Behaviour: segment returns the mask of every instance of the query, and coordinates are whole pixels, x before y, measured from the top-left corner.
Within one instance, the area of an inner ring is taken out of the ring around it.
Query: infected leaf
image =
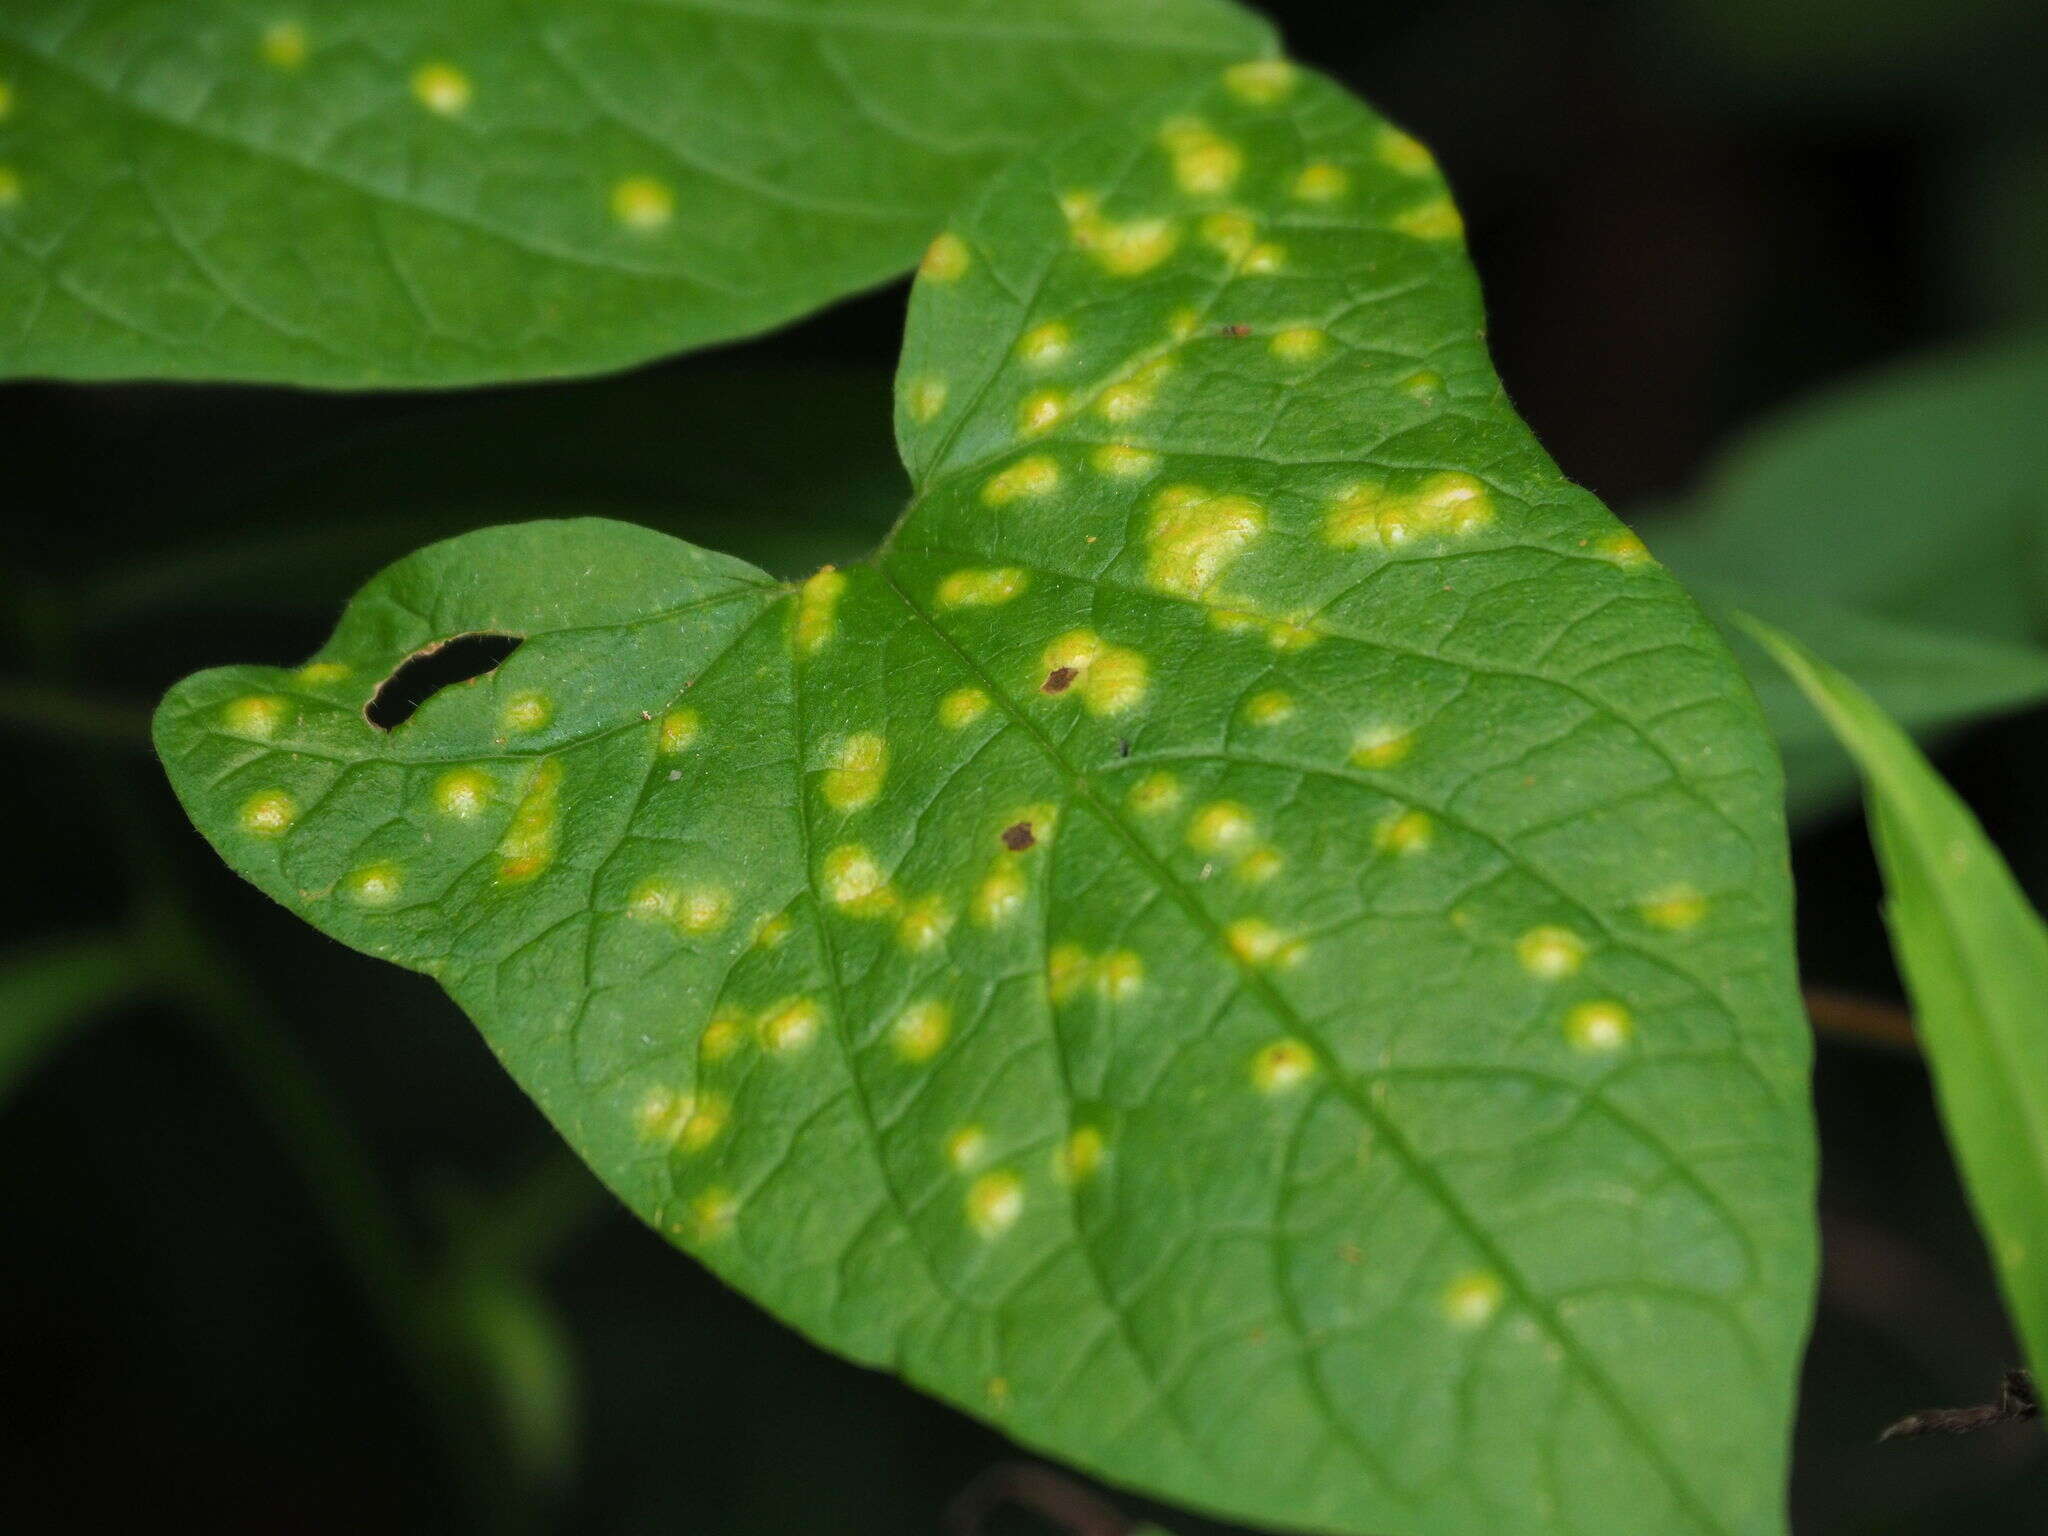
[[[896,405],[916,498],[879,554],[792,584],[657,534],[595,521],[499,527],[429,548],[370,583],[307,673],[232,667],[181,684],[160,712],[159,749],[191,814],[233,866],[339,939],[437,976],[583,1157],[652,1225],[807,1333],[1115,1480],[1260,1523],[1389,1536],[1762,1536],[1780,1530],[1786,1423],[1813,1273],[1806,1039],[1793,985],[1779,775],[1752,699],[1713,628],[1591,497],[1567,484],[1508,409],[1480,344],[1481,309],[1444,186],[1421,147],[1306,71],[1260,60],[1138,105],[1018,164],[957,219],[914,292]],[[473,630],[523,638],[495,673],[435,696],[387,734],[360,717],[381,677],[428,642]]]

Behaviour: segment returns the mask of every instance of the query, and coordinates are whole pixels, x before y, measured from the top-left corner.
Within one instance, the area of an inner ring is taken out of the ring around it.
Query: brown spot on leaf
[[[1229,337],[1238,338],[1249,336],[1252,332],[1252,327],[1248,324],[1236,323],[1226,325],[1221,328],[1222,334]]]
[[[1021,821],[1004,829],[1000,835],[1004,846],[1013,852],[1022,852],[1034,846],[1036,841],[1035,835],[1030,821]]]
[[[1050,671],[1041,686],[1041,692],[1048,694],[1058,694],[1064,692],[1072,683],[1078,675],[1077,670],[1070,666],[1059,666]]]

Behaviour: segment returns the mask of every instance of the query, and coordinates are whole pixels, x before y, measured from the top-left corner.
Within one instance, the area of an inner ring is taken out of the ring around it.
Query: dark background
[[[252,390],[14,386],[0,392],[9,527],[0,575],[0,709],[10,813],[0,867],[19,904],[7,944],[119,925],[179,995],[124,1004],[51,1053],[0,1113],[0,1530],[40,1533],[189,1520],[212,1532],[936,1532],[947,1500],[1010,1452],[988,1432],[886,1380],[838,1364],[758,1314],[602,1200],[432,984],[341,950],[234,880],[182,823],[146,753],[146,709],[170,681],[205,664],[310,653],[353,586],[424,539],[505,517],[577,507],[654,522],[790,570],[863,548],[891,512],[885,394],[904,298],[897,286],[770,338],[609,381],[443,396],[340,397]],[[1297,57],[1335,73],[1435,147],[1465,205],[1507,386],[1566,471],[1626,511],[1679,499],[1730,431],[1850,370],[2048,316],[2048,9],[2035,0],[1652,0],[1617,6],[1514,0],[1273,4]],[[1874,1432],[1910,1409],[1983,1400],[2016,1357],[1912,1050],[1823,1032],[1818,1056],[1827,1270],[1800,1420],[1794,1506],[1800,1536],[2041,1530],[2047,1482],[2038,1426],[1879,1448]],[[1809,830],[1797,846],[1808,980],[1881,1002],[1897,1000],[1860,816]],[[2037,898],[2048,894],[2048,794],[2013,765],[2044,760],[2048,715],[1985,724],[1942,755]],[[723,427],[716,464],[683,472],[704,390],[728,397],[736,368],[807,400],[801,415]],[[786,472],[791,455],[858,465],[845,509],[763,523],[748,484]],[[1051,1529],[1012,1512],[987,1529]]]

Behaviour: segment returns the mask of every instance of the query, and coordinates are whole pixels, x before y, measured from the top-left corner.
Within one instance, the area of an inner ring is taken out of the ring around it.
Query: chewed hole
[[[378,688],[365,709],[365,716],[374,727],[389,731],[410,719],[429,699],[446,688],[475,681],[490,674],[520,647],[524,637],[499,633],[479,632],[455,636],[424,647],[403,661]]]

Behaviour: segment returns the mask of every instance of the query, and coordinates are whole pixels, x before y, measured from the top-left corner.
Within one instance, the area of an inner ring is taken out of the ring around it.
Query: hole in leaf
[[[472,682],[493,672],[523,643],[523,637],[499,633],[479,632],[455,636],[423,647],[400,664],[378,688],[365,709],[365,716],[374,727],[388,731],[409,720],[426,701],[447,687]]]

